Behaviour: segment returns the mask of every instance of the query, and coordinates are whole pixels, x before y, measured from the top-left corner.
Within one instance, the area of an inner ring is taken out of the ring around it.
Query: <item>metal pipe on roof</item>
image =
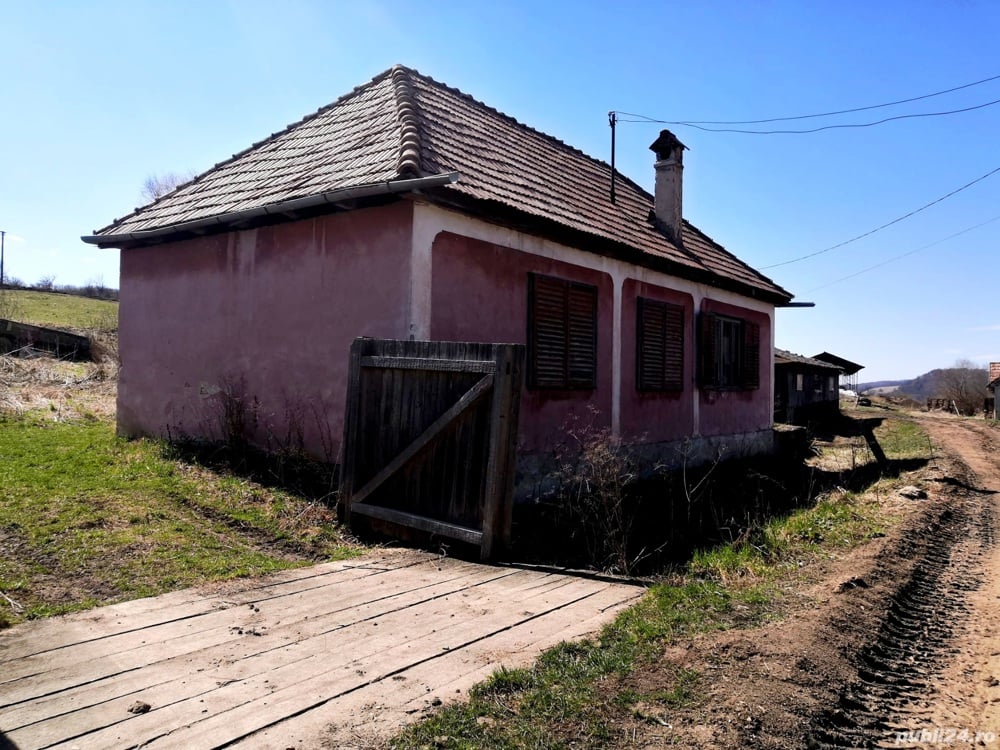
[[[461,178],[457,171],[444,174],[390,181],[341,189],[249,209],[221,214],[159,228],[126,233],[82,236],[82,241],[102,247],[109,247],[121,243],[155,239],[183,232],[192,231],[220,225],[234,224],[263,216],[292,212],[332,203],[337,203],[353,199],[415,191],[455,183]]]

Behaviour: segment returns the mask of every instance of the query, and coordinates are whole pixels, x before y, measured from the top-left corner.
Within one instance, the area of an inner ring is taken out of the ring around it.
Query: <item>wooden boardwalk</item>
[[[643,593],[639,588],[542,572],[474,564],[413,551],[395,550],[353,560],[288,571],[277,575],[148,598],[0,631],[0,750],[143,748],[368,748],[436,705],[456,699],[500,665],[524,665],[546,647],[591,633]]]

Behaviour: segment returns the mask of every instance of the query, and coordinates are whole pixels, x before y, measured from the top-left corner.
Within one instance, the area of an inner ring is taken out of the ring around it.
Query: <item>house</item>
[[[857,391],[857,375],[864,366],[830,353],[828,352],[823,352],[813,356],[813,359],[819,360],[836,366],[840,368],[843,379],[841,385],[852,391]]]
[[[610,166],[416,71],[397,65],[328,105],[217,165],[165,196],[82,239],[97,246],[121,248],[119,430],[124,435],[183,435],[217,439],[235,426],[261,445],[302,448],[325,459],[337,459],[343,425],[348,351],[354,337],[521,343],[528,348],[527,379],[521,400],[519,449],[525,456],[544,452],[562,438],[566,423],[577,416],[632,443],[712,454],[721,447],[748,452],[768,451],[772,444],[772,350],[775,307],[790,303],[791,295],[682,218],[682,144],[667,130],[650,146],[655,154],[655,196],[618,174],[615,201],[609,197]]]
[[[815,358],[807,357],[779,349],[774,349],[774,386],[775,422],[803,425],[831,420],[839,414],[839,377],[842,369],[837,365]]]
[[[998,419],[996,400],[996,391],[1000,386],[1000,362],[990,362],[989,367],[989,381],[987,385],[987,390],[989,394],[985,401],[985,414],[986,418],[996,420]]]

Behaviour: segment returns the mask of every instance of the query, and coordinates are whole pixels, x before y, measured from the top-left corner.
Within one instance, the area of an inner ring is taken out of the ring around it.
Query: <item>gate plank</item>
[[[487,375],[482,378],[412,443],[382,469],[360,490],[350,499],[352,504],[356,506],[364,501],[377,488],[423,450],[463,412],[479,401],[493,387],[494,375]],[[355,512],[359,510],[355,507]]]
[[[523,382],[524,345],[468,342],[413,341],[358,338],[352,345],[345,422],[340,508],[342,521],[349,523],[355,510],[378,528],[378,521],[387,521],[405,538],[409,528],[419,536],[434,533],[478,545],[482,559],[491,559],[510,543],[519,400]],[[490,387],[494,390],[488,402],[485,397]]]
[[[483,537],[482,532],[442,521],[382,506],[359,504],[354,507],[355,513],[403,525],[455,539],[475,545],[479,545]]]
[[[453,372],[482,373],[494,373],[496,368],[495,362],[489,361],[461,359],[457,360],[436,358],[416,358],[372,355],[360,357],[360,367],[375,369],[396,369]]]

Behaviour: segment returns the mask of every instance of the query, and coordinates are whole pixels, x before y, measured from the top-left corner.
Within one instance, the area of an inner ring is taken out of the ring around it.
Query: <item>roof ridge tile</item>
[[[401,128],[400,150],[397,165],[397,172],[400,177],[421,175],[421,143],[419,118],[417,114],[417,104],[409,77],[410,70],[401,65],[395,65],[391,70],[392,80],[396,103],[397,115]]]

